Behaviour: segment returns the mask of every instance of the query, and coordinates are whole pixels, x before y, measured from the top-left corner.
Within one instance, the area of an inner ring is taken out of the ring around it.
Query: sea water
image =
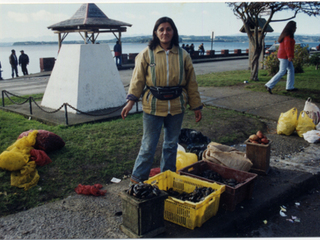
[[[21,56],[20,55],[20,51],[23,50],[29,57],[30,62],[27,67],[29,74],[35,73],[39,73],[41,71],[40,66],[40,58],[57,58],[58,54],[58,44],[54,45],[20,45],[0,47],[0,60],[2,67],[2,78],[7,79],[11,78],[11,67],[9,63],[9,58],[12,49],[15,49],[17,57]],[[240,49],[244,51],[249,48],[249,42],[204,42],[204,50],[214,50],[218,52],[224,49],[229,49],[231,52],[235,49]],[[138,53],[148,46],[148,43],[122,43],[122,52],[127,54],[132,53]],[[318,41],[313,43],[305,43],[310,45],[308,47],[314,47],[318,45]],[[195,50],[198,50],[198,46],[203,42],[194,42]],[[109,43],[110,51],[113,51],[113,47],[115,43]],[[18,69],[19,76],[23,76],[20,65]],[[266,42],[265,44],[273,45],[273,42]],[[182,43],[191,45],[192,42],[184,42]]]

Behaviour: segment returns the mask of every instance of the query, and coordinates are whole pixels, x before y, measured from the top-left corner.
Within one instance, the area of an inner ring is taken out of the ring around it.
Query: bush
[[[268,73],[268,75],[272,76],[276,74],[279,70],[279,61],[277,57],[277,55],[278,49],[277,51],[272,53],[268,56],[266,58],[264,62],[265,67]]]
[[[314,65],[316,70],[319,68],[320,62],[320,53],[316,53],[314,54],[310,57],[309,62],[311,65]]]
[[[309,57],[308,46],[304,47],[302,47],[299,45],[295,45],[295,53],[293,61],[293,64],[295,69],[295,73],[303,73],[303,66],[308,63],[309,59]]]
[[[303,73],[303,65],[307,64],[308,62],[309,57],[308,46],[304,47],[302,47],[299,45],[295,45],[295,55],[293,60],[293,64],[295,69],[295,73]],[[264,62],[264,64],[268,73],[268,75],[272,76],[276,74],[279,70],[279,61],[277,57],[278,50],[267,56]]]

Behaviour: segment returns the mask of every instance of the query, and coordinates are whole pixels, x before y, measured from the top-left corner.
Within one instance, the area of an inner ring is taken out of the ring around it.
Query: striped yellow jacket
[[[188,103],[191,110],[201,109],[202,105],[199,92],[191,57],[185,50],[177,46],[173,46],[171,50],[166,51],[158,45],[155,50],[151,51],[148,47],[138,54],[135,60],[135,66],[132,77],[127,97],[127,99],[137,101],[141,96],[142,98],[143,111],[149,114],[160,116],[175,115],[184,112]],[[177,86],[179,84],[184,87],[181,96],[175,99],[169,100],[159,100],[152,95],[149,89],[145,89],[146,85],[162,87],[167,86]]]

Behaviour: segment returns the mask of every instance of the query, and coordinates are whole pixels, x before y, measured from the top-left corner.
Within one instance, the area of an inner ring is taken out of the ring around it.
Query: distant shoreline
[[[213,40],[208,36],[186,36],[184,35],[180,36],[180,43],[199,42],[249,42],[248,38],[246,34],[243,34],[243,36],[216,36]],[[57,45],[59,41],[23,41],[19,42],[12,42],[12,46],[41,45]],[[138,36],[136,37],[125,37],[121,38],[122,43],[148,43],[152,36]],[[320,42],[320,36],[300,35],[296,35],[295,38],[296,42]],[[83,44],[83,40],[73,40],[71,41],[63,41],[64,44]],[[277,41],[278,36],[266,36],[265,39],[266,43],[267,41],[272,42]],[[110,40],[97,40],[97,42],[102,44],[105,43],[114,43],[118,40],[114,38]],[[4,43],[0,43],[0,46],[5,44]],[[8,46],[9,42],[4,45]]]

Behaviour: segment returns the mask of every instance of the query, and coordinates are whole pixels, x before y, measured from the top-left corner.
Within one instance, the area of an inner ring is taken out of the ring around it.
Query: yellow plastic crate
[[[193,192],[196,187],[210,187],[215,190],[215,191],[208,196],[201,202],[195,203],[188,201],[183,201],[176,198],[170,196],[165,200],[164,213],[164,219],[174,223],[193,230],[196,227],[201,227],[204,222],[205,222],[217,213],[219,207],[220,197],[225,189],[225,185],[221,185],[186,176],[179,175],[175,173],[170,171],[166,171],[148,179],[145,183],[156,185],[162,190],[166,191],[171,188],[175,191],[180,193],[184,192],[189,193]]]

